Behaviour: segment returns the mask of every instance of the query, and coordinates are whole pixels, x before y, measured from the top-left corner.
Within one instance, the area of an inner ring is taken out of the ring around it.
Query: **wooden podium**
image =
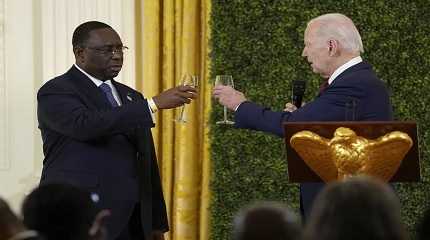
[[[390,180],[390,182],[416,182],[420,181],[419,153],[418,148],[417,127],[415,122],[406,122],[388,121],[386,122],[376,121],[374,122],[284,122],[284,129],[287,157],[289,177],[289,181],[294,183],[315,182],[323,182],[321,178],[304,162],[295,150],[291,147],[290,142],[291,137],[296,133],[305,130],[313,132],[324,138],[331,139],[335,130],[340,127],[347,127],[354,131],[358,135],[370,139],[375,139],[388,133],[395,131],[400,131],[408,134],[414,143],[403,159],[396,173]]]

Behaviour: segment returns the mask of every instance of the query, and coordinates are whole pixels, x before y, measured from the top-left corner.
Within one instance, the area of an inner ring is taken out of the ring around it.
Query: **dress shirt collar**
[[[103,83],[105,83],[109,85],[112,91],[114,98],[120,107],[121,104],[122,105],[120,98],[120,96],[118,92],[113,84],[111,80],[102,81],[92,76],[83,70],[76,64],[74,64],[75,67],[84,74],[98,87]]]
[[[361,57],[362,56],[358,56],[354,58],[345,63],[335,70],[333,74],[332,74],[328,80],[328,84],[330,85],[340,74],[349,68],[363,61]]]
[[[108,85],[112,88],[110,89],[114,89],[114,87],[111,81],[112,80],[109,80],[103,81],[96,78],[92,76],[79,67],[77,64],[74,64],[75,67],[84,74],[98,87],[103,83],[109,84]]]

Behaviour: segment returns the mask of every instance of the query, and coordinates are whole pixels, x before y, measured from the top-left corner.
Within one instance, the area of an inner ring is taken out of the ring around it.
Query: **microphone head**
[[[306,81],[302,80],[294,80],[292,86],[292,103],[298,108],[300,108],[302,104],[303,95],[304,95],[306,87]]]

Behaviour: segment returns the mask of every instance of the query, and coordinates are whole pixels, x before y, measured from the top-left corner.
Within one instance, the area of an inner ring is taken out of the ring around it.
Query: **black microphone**
[[[292,103],[298,108],[300,108],[302,104],[303,95],[304,95],[306,87],[306,81],[300,80],[294,80],[292,86]]]

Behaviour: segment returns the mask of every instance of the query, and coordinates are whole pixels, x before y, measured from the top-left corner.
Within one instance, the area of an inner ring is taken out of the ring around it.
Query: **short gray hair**
[[[351,19],[344,15],[339,13],[332,13],[328,14],[324,14],[309,21],[308,26],[313,23],[318,23],[318,37],[326,40],[330,38],[333,38],[339,41],[344,49],[354,53],[362,53],[364,52],[362,40],[360,35],[356,27]]]

